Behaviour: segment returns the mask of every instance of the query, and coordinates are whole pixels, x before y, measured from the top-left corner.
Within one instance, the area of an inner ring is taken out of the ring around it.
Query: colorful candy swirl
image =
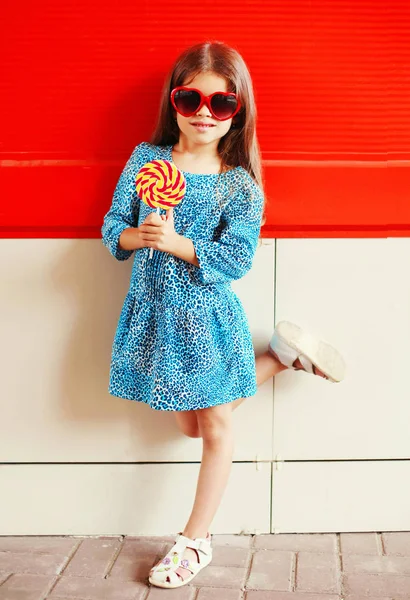
[[[139,197],[151,208],[161,208],[166,210],[177,205],[183,199],[186,189],[186,182],[184,176],[174,164],[166,160],[154,160],[145,164],[139,171],[136,178],[136,190]]]

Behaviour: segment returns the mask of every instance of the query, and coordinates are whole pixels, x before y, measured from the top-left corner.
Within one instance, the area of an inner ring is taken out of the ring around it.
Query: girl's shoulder
[[[235,169],[241,182],[242,182],[245,188],[248,188],[256,191],[257,190],[261,190],[260,186],[258,184],[253,178],[249,172],[243,167],[239,166]]]
[[[233,186],[230,186],[245,199],[249,199],[261,202],[263,202],[264,196],[264,192],[258,184],[244,167],[238,166],[232,170],[232,180]]]
[[[127,166],[131,168],[135,171],[137,171],[143,166],[147,163],[155,159],[161,158],[163,156],[162,147],[154,145],[146,141],[142,141],[135,146],[128,160]]]
[[[132,153],[132,157],[140,159],[148,159],[144,162],[149,162],[153,155],[154,150],[156,147],[146,141],[142,141],[134,147],[134,149]]]
[[[144,164],[151,161],[161,159],[170,159],[170,145],[156,145],[151,143],[147,141],[142,141],[135,147],[133,152],[133,156]]]

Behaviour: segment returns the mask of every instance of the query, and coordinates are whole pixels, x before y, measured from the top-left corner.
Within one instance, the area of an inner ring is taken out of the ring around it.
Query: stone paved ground
[[[168,598],[175,600],[343,600],[395,600],[410,599],[410,532],[386,533],[241,535],[213,535],[214,560],[187,585],[168,590],[149,585],[147,578],[148,571],[173,545],[174,537],[132,537],[0,536],[0,600],[156,600]]]

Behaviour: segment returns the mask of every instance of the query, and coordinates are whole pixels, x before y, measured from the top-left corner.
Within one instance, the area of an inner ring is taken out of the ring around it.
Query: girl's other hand
[[[178,235],[175,230],[174,225],[174,218],[173,207],[167,210],[166,215],[159,215],[155,212],[149,213],[144,221],[139,227],[144,246],[150,247],[165,252],[172,252],[174,249],[177,242]]]
[[[119,249],[126,250],[136,250],[144,247],[144,242],[142,241],[140,229],[137,227],[130,227],[123,230],[119,238],[118,245]]]

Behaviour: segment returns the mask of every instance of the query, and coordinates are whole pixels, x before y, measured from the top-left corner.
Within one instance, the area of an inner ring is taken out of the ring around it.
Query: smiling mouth
[[[203,127],[201,128],[209,127],[213,127],[216,125],[210,124],[204,124],[196,123],[192,123],[190,124],[194,126],[195,127]]]

